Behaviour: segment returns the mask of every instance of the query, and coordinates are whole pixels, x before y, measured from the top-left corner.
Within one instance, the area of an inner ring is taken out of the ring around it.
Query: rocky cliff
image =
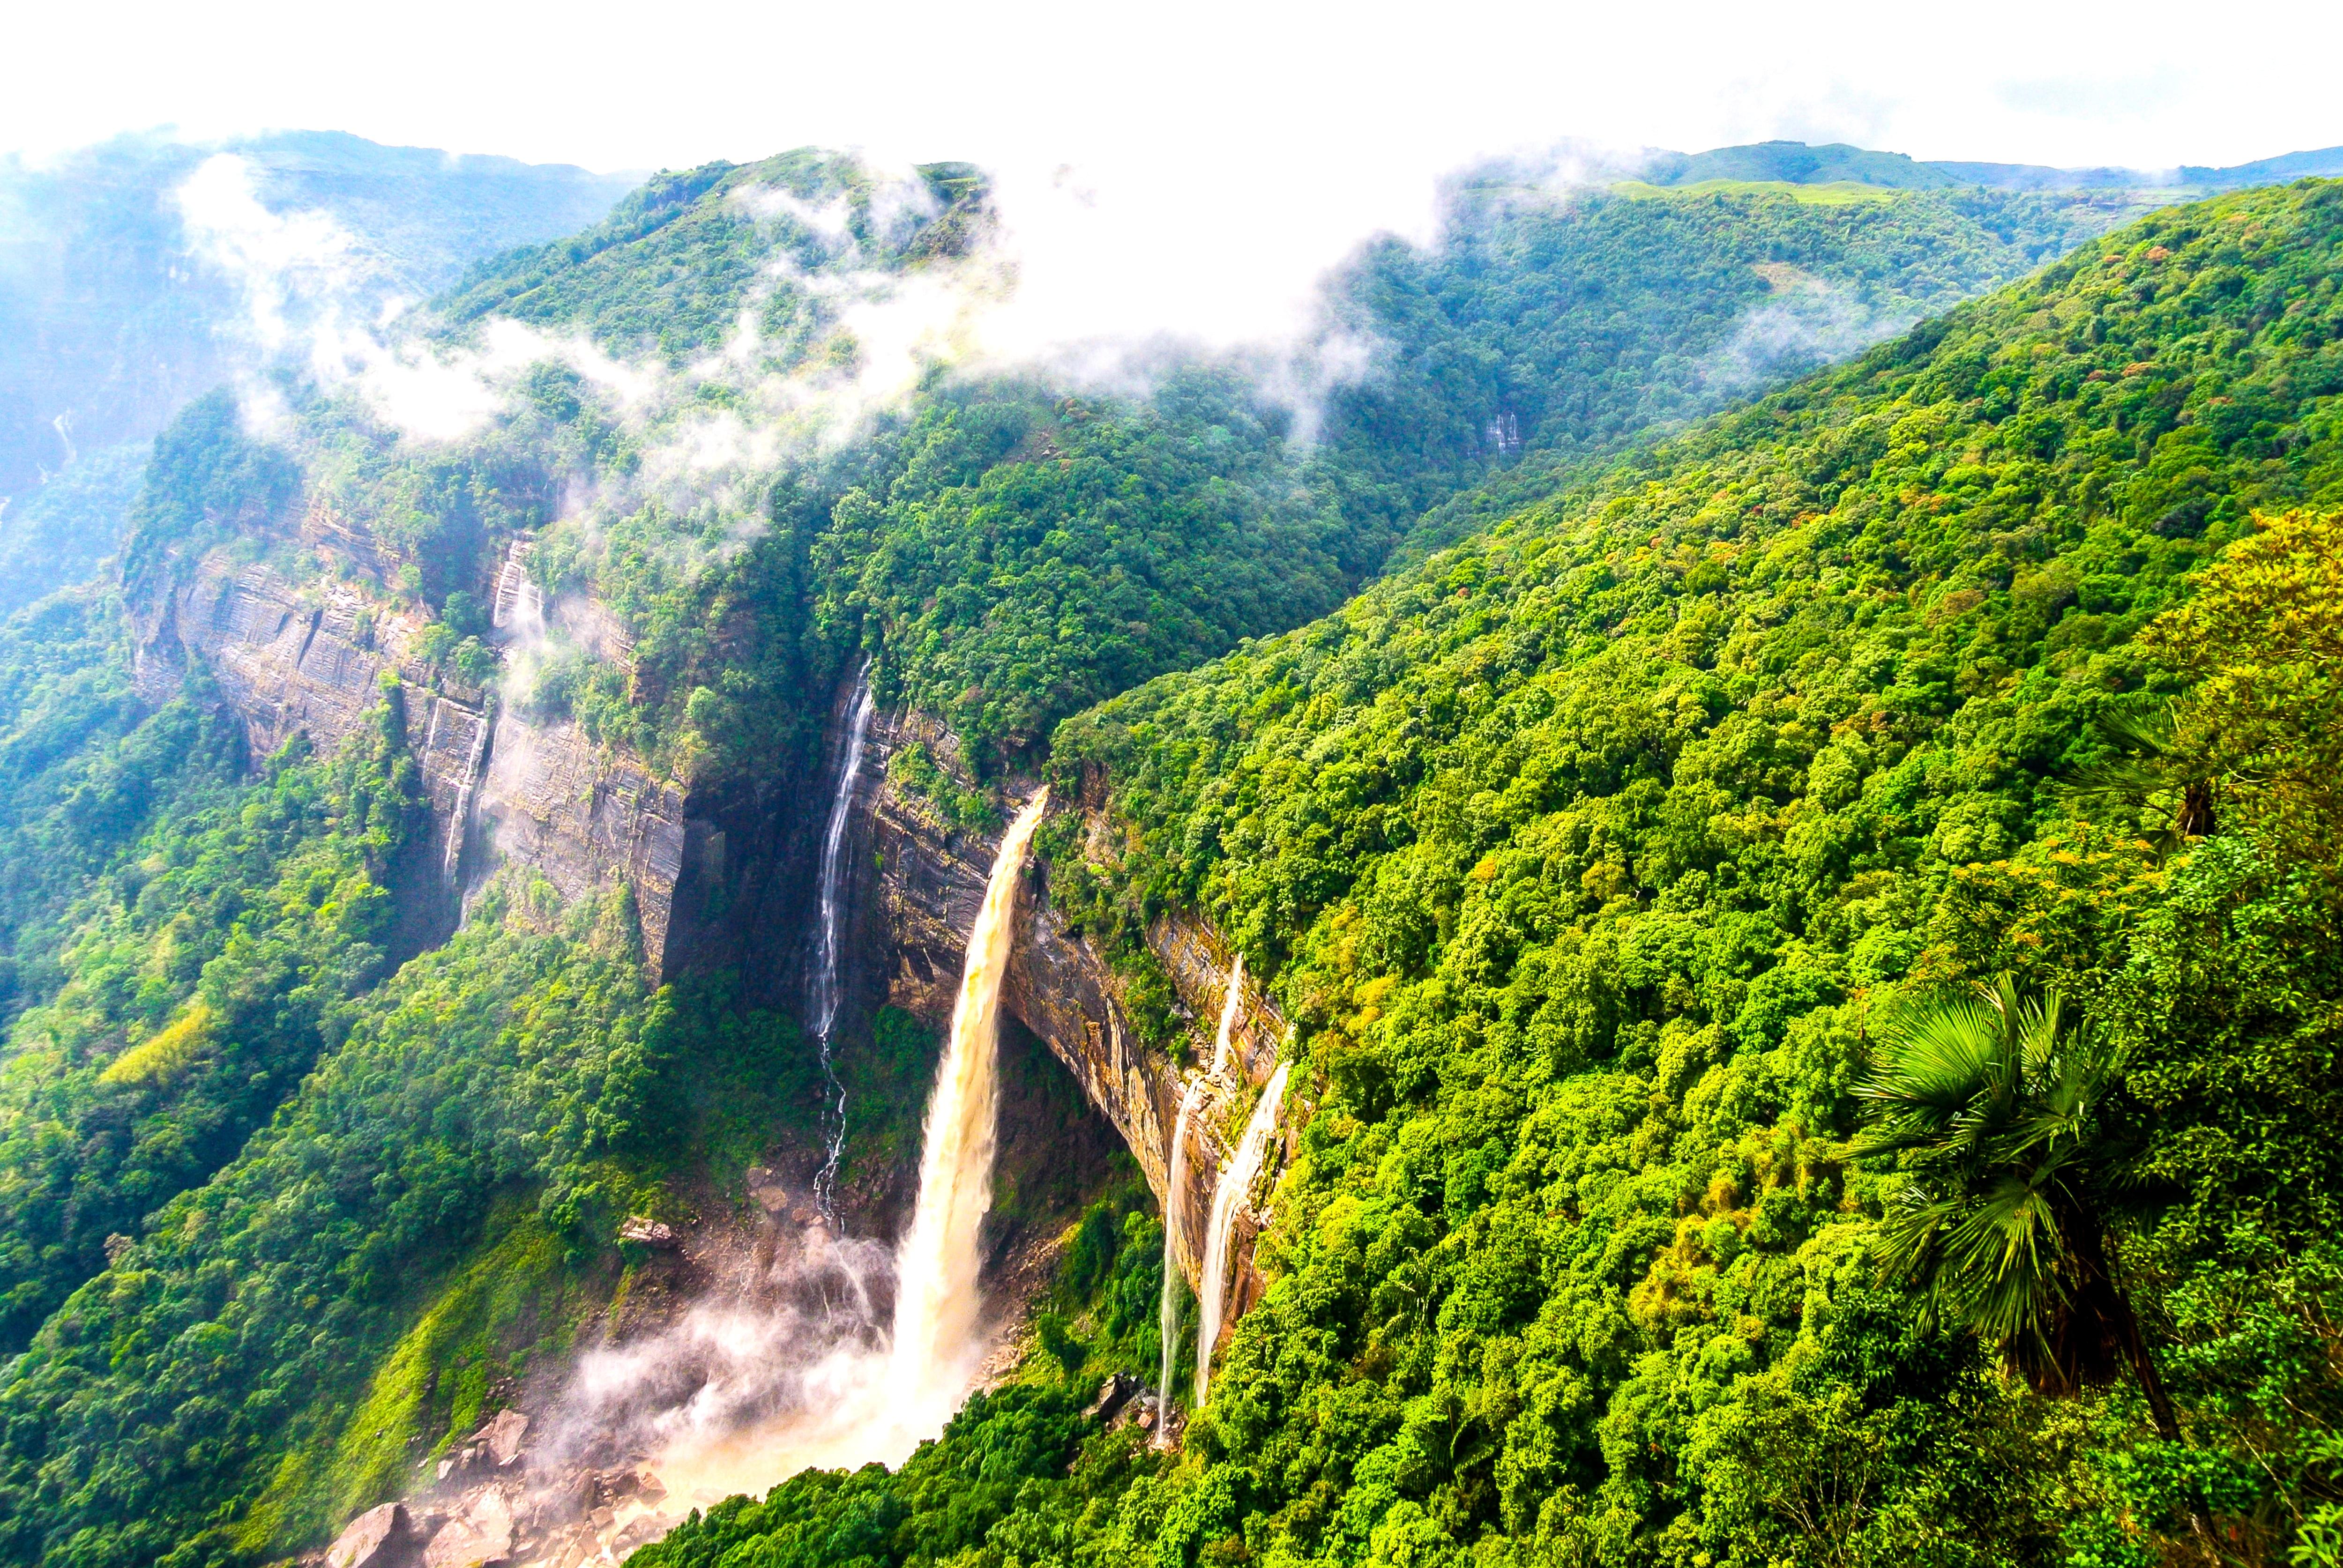
[[[1168,1191],[1172,1137],[1187,1079],[1209,1066],[1233,956],[1213,930],[1193,920],[1167,917],[1150,933],[1150,945],[1172,979],[1188,1028],[1178,1054],[1142,1041],[1126,1006],[1122,983],[1085,936],[1074,935],[1047,901],[1039,870],[1029,867],[1020,930],[1004,987],[1004,1008],[1046,1043],[1121,1136],[1161,1202],[1181,1207],[1181,1266],[1195,1281],[1217,1177],[1262,1086],[1274,1070],[1287,1025],[1266,998],[1244,983],[1232,1032],[1231,1070],[1204,1084],[1188,1127],[1184,1180],[1179,1191]],[[885,971],[869,978],[888,1001],[940,1023],[949,1020],[963,952],[997,852],[997,837],[951,827],[935,808],[888,779],[872,793],[869,828],[874,850],[866,950],[885,954]],[[873,727],[877,764],[916,739],[950,766],[951,739],[920,719],[895,716]],[[1228,1322],[1232,1325],[1259,1293],[1250,1243],[1260,1215],[1241,1211]],[[1282,1161],[1274,1151],[1264,1173],[1264,1189]]]
[[[800,779],[771,779],[704,803],[631,755],[596,746],[574,722],[528,723],[414,652],[427,622],[368,582],[379,577],[362,535],[313,516],[303,541],[343,571],[299,581],[280,568],[214,554],[142,610],[141,679],[159,699],[193,661],[204,665],[261,756],[299,733],[327,749],[355,730],[389,685],[401,691],[409,746],[420,764],[433,819],[403,895],[437,930],[413,939],[419,947],[453,926],[463,893],[499,860],[532,869],[573,900],[621,879],[634,890],[648,960],[661,976],[689,960],[732,963],[759,979],[762,1000],[796,1007],[810,895],[811,837],[825,799]],[[1217,1174],[1252,1101],[1274,1068],[1285,1025],[1264,997],[1247,986],[1232,1029],[1231,1070],[1204,1080],[1189,1128],[1182,1190],[1168,1192],[1172,1136],[1186,1080],[1210,1060],[1232,956],[1209,928],[1176,918],[1159,923],[1150,942],[1172,980],[1191,1036],[1176,1054],[1140,1040],[1116,977],[1086,939],[1069,932],[1029,870],[1029,899],[1004,996],[1009,1012],[1045,1042],[1130,1149],[1161,1200],[1180,1207],[1182,1269],[1196,1277]],[[949,1023],[964,950],[998,847],[994,836],[952,828],[934,807],[893,784],[887,761],[916,739],[950,769],[958,762],[953,737],[914,715],[877,723],[854,813],[856,999],[864,1013],[884,1000],[942,1027]],[[517,549],[499,570],[491,600],[501,636],[520,636],[544,608]],[[1241,1311],[1258,1284],[1242,1245],[1234,1301]]]
[[[622,879],[634,889],[647,956],[661,973],[680,960],[671,919],[679,884],[695,857],[705,862],[711,827],[690,819],[684,789],[629,755],[596,747],[575,723],[529,724],[498,709],[491,696],[414,655],[426,623],[415,611],[367,585],[375,566],[364,538],[313,518],[303,537],[347,575],[297,581],[277,568],[214,553],[139,611],[141,686],[157,700],[171,692],[192,660],[206,667],[224,701],[242,720],[254,755],[266,755],[298,733],[325,751],[353,731],[391,681],[402,693],[408,746],[419,762],[432,812],[428,840],[401,890],[423,925],[452,926],[462,894],[499,858],[538,870],[571,900]],[[509,606],[515,564],[508,562],[498,597],[500,624]]]

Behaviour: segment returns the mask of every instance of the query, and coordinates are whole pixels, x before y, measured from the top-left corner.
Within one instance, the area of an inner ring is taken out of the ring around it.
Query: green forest
[[[1052,1231],[1020,1359],[897,1469],[808,1470],[759,1497],[696,1500],[639,1568],[1195,1567],[2343,1564],[2343,183],[2307,180],[2152,210],[2142,194],[1892,189],[1842,201],[1768,182],[1555,192],[1487,173],[1454,185],[1434,241],[1372,240],[1325,279],[1298,365],[1195,350],[1114,391],[1028,368],[928,367],[903,397],[719,484],[675,477],[693,433],[753,423],[771,386],[841,397],[865,357],[844,292],[952,281],[985,259],[999,216],[980,170],[938,163],[891,185],[841,154],[660,174],[589,230],[479,263],[415,318],[411,351],[461,356],[505,322],[574,336],[671,387],[646,414],[582,353],[531,365],[477,429],[416,440],[351,387],[283,377],[266,429],[215,393],[160,435],[107,565],[0,624],[0,1564],[246,1568],[308,1562],[358,1513],[409,1493],[500,1409],[668,1308],[648,1228],[745,1223],[766,1161],[819,1150],[841,1092],[846,1179],[874,1190],[915,1163],[937,1030],[890,1004],[838,1050],[736,956],[656,973],[637,887],[578,896],[519,864],[468,889],[452,934],[416,918],[433,808],[407,707],[451,693],[639,764],[695,802],[816,797],[850,672],[939,739],[896,750],[886,779],[970,852],[1041,780],[1061,804],[1037,839],[1036,896],[1111,968],[1145,1042],[1178,1061],[1198,1034],[1149,935],[1170,915],[1210,926],[1292,1024],[1294,1139],[1254,1258],[1265,1281],[1174,1449],[1098,1409],[1102,1379],[1157,1377],[1164,1215],[1125,1158],[1091,1160],[1077,1085],[1036,1045],[1008,1060],[999,1223]],[[200,573],[262,572],[418,628],[340,744],[259,747],[215,670],[156,656]],[[552,618],[524,666],[493,608],[517,540]],[[746,342],[751,372],[691,371]]]
[[[1696,431],[1592,470],[1318,622],[1065,720],[1051,764],[1067,782],[1102,770],[1130,848],[1110,864],[1051,845],[1051,895],[1144,968],[1139,929],[1161,907],[1202,908],[1276,980],[1322,1091],[1280,1199],[1271,1287],[1173,1465],[1079,1421],[1080,1377],[979,1402],[900,1475],[808,1476],[683,1528],[636,1560],[662,1564],[796,1563],[2330,1563],[2343,1543],[2338,1187],[2338,668],[2343,633],[2341,186],[2259,192],[2152,218],[2012,289]],[[2168,1414],[2153,1410],[2102,1297],[2119,1291]]]

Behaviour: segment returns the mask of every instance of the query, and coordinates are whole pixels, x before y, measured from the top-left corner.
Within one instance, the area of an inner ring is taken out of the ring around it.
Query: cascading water
[[[780,1252],[749,1289],[701,1302],[658,1335],[588,1359],[553,1423],[573,1450],[621,1455],[638,1446],[656,1449],[649,1466],[665,1490],[662,1515],[617,1521],[636,1540],[664,1529],[685,1511],[738,1493],[758,1494],[806,1467],[854,1469],[872,1461],[898,1465],[940,1431],[964,1398],[990,1346],[979,1291],[980,1227],[992,1198],[1000,989],[1013,948],[1018,878],[1047,800],[1037,794],[1005,833],[970,939],[951,1031],[927,1113],[918,1201],[910,1227],[896,1250],[814,1228],[796,1238],[784,1231]],[[841,855],[836,809],[825,842],[825,869]],[[878,1317],[893,1273],[892,1333]],[[834,1015],[836,1005],[817,992],[815,1021]],[[862,724],[850,721],[848,772]]]
[[[1169,1446],[1171,1400],[1179,1330],[1178,1263],[1183,1207],[1181,1201],[1185,1182],[1187,1130],[1206,1079],[1203,1073],[1191,1079],[1183,1091],[1175,1120],[1167,1161],[1161,1295],[1159,1320],[1161,1347],[1157,1445]],[[1242,1007],[1243,967],[1241,954],[1232,959],[1209,1073],[1215,1078],[1224,1073],[1232,1050],[1232,1034]]]
[[[1243,960],[1241,953],[1233,957],[1226,985],[1222,1011],[1220,1018],[1211,1071],[1216,1076],[1225,1071],[1232,1050],[1232,1030],[1242,1006],[1243,980]]]
[[[815,1198],[825,1218],[834,1220],[834,1191],[844,1145],[846,1093],[833,1064],[833,1040],[843,996],[844,926],[849,889],[846,850],[857,785],[874,708],[867,662],[858,672],[849,710],[849,720],[833,799],[822,841],[819,890],[819,920],[811,1009],[822,1073],[833,1099],[829,1116],[830,1126],[825,1161],[814,1181]]]
[[[469,835],[495,719],[495,707],[488,703],[478,715],[463,776],[451,815],[442,869],[443,880],[451,889],[458,886],[463,853]]]
[[[1269,1081],[1215,1189],[1202,1264],[1199,1332],[1196,1361],[1195,1407],[1201,1411],[1208,1398],[1211,1359],[1220,1332],[1224,1308],[1230,1249],[1237,1210],[1247,1199],[1262,1165],[1270,1136],[1274,1132],[1290,1066],[1282,1061]]]
[[[999,996],[1014,939],[1014,909],[1019,879],[1027,849],[1046,807],[1046,788],[1023,808],[1004,835],[970,941],[950,1035],[927,1116],[919,1195],[912,1222],[899,1251],[895,1322],[889,1382],[900,1412],[958,1403],[978,1348],[980,1227],[990,1202],[996,1124]]]
[[[1186,1161],[1186,1131],[1204,1081],[1200,1074],[1189,1081],[1179,1104],[1167,1160],[1167,1182],[1163,1205],[1164,1247],[1160,1311],[1161,1369],[1155,1442],[1160,1447],[1169,1447],[1172,1386],[1179,1322],[1179,1275],[1178,1254]]]

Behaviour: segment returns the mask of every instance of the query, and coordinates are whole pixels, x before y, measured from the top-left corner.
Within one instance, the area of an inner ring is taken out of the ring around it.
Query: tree
[[[2211,781],[2198,758],[2181,746],[2172,704],[2145,712],[2115,709],[2101,717],[2099,729],[2113,758],[2080,773],[2062,790],[2083,816],[2111,807],[2154,816],[2160,809],[2170,811],[2167,823],[2147,828],[2144,836],[2160,859],[2218,830]]]
[[[2137,1150],[2113,1102],[2120,1076],[2115,1053],[2086,1020],[2069,1026],[2059,997],[2024,998],[2006,976],[1967,995],[1912,1007],[1892,1015],[1873,1052],[1873,1074],[1858,1090],[1873,1129],[1855,1148],[1857,1158],[1899,1158],[1908,1175],[1881,1225],[1884,1271],[1920,1286],[1931,1316],[1977,1332],[2039,1392],[2059,1395],[2110,1382],[2127,1362],[2166,1439],[2177,1439],[2178,1424],[2132,1309],[2107,1261],[2106,1216]]]
[[[2194,753],[2187,765],[2196,776],[2216,779],[2255,823],[2257,834],[2288,859],[2329,867],[2343,859],[2343,511],[2296,511],[2257,518],[2257,527],[2201,574],[2193,598],[2145,628],[2140,644],[2192,683],[2179,715],[2177,753]]]

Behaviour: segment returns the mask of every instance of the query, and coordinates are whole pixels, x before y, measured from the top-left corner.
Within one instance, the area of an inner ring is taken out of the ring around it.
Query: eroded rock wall
[[[478,814],[501,859],[543,874],[569,901],[581,898],[618,879],[635,890],[644,950],[656,972],[666,974],[682,956],[669,940],[677,887],[685,869],[688,840],[694,837],[682,787],[656,774],[629,754],[599,751],[577,724],[567,719],[538,727],[499,714]]]
[[[402,689],[407,744],[419,763],[432,813],[428,841],[421,854],[451,923],[461,890],[488,867],[492,853],[538,871],[571,900],[621,879],[633,885],[648,959],[663,974],[680,956],[670,950],[670,912],[692,849],[685,790],[631,756],[595,748],[576,724],[530,725],[496,709],[491,698],[412,657],[425,623],[410,610],[356,580],[296,581],[274,568],[214,555],[142,610],[138,676],[149,697],[167,697],[191,662],[201,662],[244,727],[254,756],[266,756],[298,732],[325,752],[356,731],[392,676]]]
[[[1248,980],[1232,1031],[1231,1068],[1220,1080],[1209,1076],[1188,1125],[1185,1177],[1179,1192],[1168,1191],[1172,1138],[1188,1076],[1209,1065],[1233,956],[1214,931],[1196,921],[1166,918],[1150,934],[1150,944],[1172,978],[1188,1029],[1175,1053],[1142,1040],[1124,1002],[1122,983],[1086,937],[1074,934],[1047,900],[1039,872],[1029,867],[1018,938],[1004,986],[1004,1008],[1042,1040],[1117,1130],[1161,1202],[1181,1207],[1182,1267],[1192,1282],[1197,1277],[1218,1172],[1275,1062],[1288,1030],[1273,1006]],[[997,836],[952,828],[933,808],[890,781],[877,789],[871,809],[876,883],[871,900],[889,968],[883,977],[886,1000],[942,1025],[950,1015],[964,951],[998,850]],[[915,739],[937,752],[944,739],[930,723],[885,716],[873,729],[880,762]],[[1230,1325],[1255,1298],[1261,1282],[1251,1262],[1252,1224],[1240,1221]]]
[[[575,723],[528,724],[412,656],[426,623],[362,579],[295,580],[272,567],[213,557],[144,611],[140,673],[152,696],[166,696],[192,660],[205,664],[260,756],[300,732],[327,750],[357,729],[391,676],[402,689],[408,743],[421,767],[433,821],[421,851],[453,921],[460,890],[499,859],[538,871],[571,901],[622,879],[633,889],[649,963],[663,977],[702,950],[793,993],[765,999],[793,1007],[811,871],[809,843],[821,804],[799,779],[774,779],[752,799],[699,804],[635,757],[596,747]],[[1210,1060],[1232,957],[1214,931],[1191,920],[1161,921],[1150,941],[1172,980],[1188,1029],[1173,1050],[1141,1040],[1119,981],[1088,940],[1070,932],[1030,869],[1021,929],[1004,990],[1007,1010],[1048,1045],[1130,1149],[1160,1199],[1181,1212],[1182,1268],[1196,1277],[1217,1174],[1260,1087],[1273,1070],[1286,1028],[1266,999],[1248,984],[1232,1033],[1232,1070],[1206,1081],[1188,1128],[1182,1190],[1168,1192],[1171,1141],[1186,1080]],[[876,722],[850,851],[860,867],[850,925],[860,962],[850,980],[850,1008],[890,1001],[941,1027],[949,1025],[964,953],[998,847],[995,835],[959,829],[888,779],[889,758],[916,739],[948,769],[958,765],[954,738],[930,720],[898,715]],[[541,606],[516,551],[492,588],[498,623]],[[1240,1311],[1259,1285],[1243,1245],[1232,1298]]]

